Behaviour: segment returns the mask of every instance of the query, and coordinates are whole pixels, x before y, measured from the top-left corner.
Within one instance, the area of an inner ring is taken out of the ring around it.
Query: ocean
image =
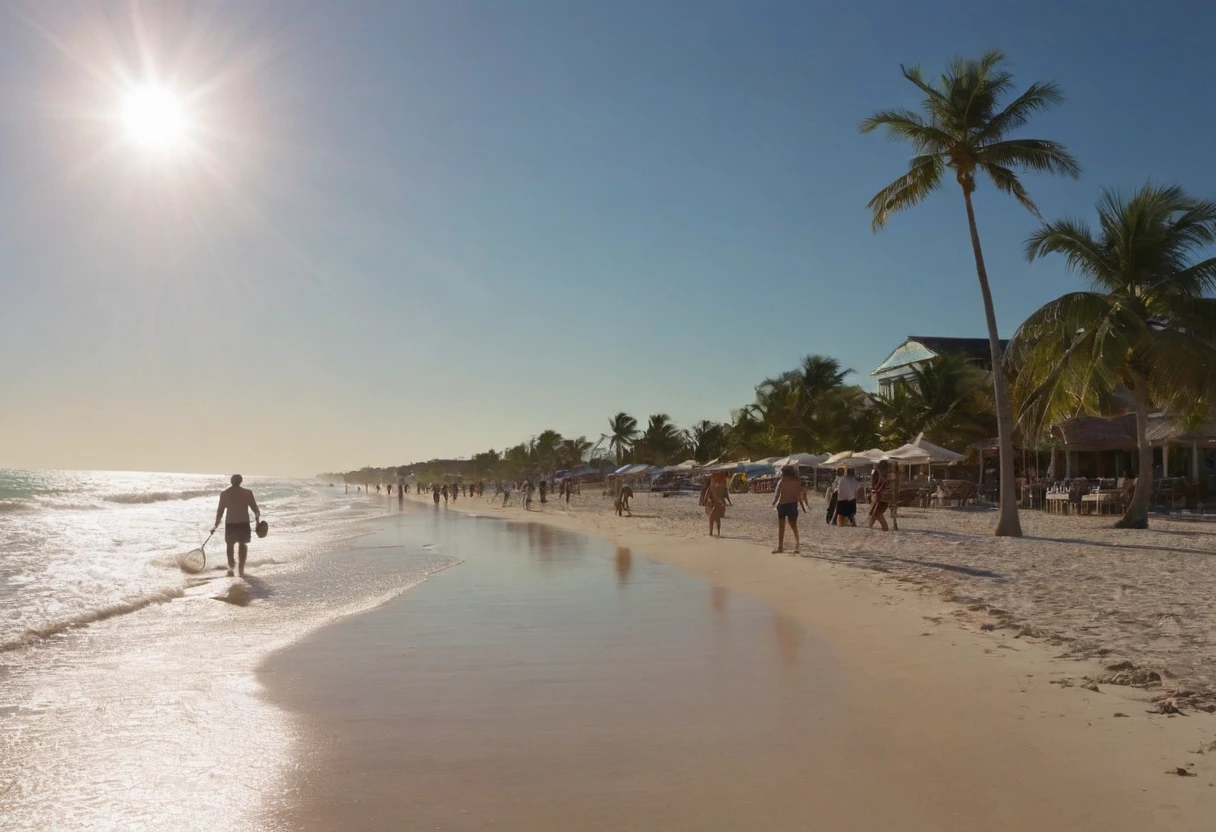
[[[0,470],[0,828],[6,830],[255,828],[252,820],[292,767],[292,719],[263,701],[254,672],[267,656],[338,618],[376,607],[457,562],[422,537],[404,537],[391,546],[361,547],[360,541],[387,513],[420,511],[412,504],[354,493],[316,481],[248,478],[271,532],[251,543],[246,580],[227,578],[222,530],[207,546],[207,568],[199,576],[182,573],[176,557],[202,543],[213,521],[218,494],[227,484],[227,477],[183,474]]]

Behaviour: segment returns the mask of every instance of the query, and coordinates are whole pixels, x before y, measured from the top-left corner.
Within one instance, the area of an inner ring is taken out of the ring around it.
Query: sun
[[[127,89],[122,102],[122,122],[130,139],[146,150],[167,153],[181,148],[185,141],[188,125],[187,115],[181,99],[171,90],[161,86],[145,85]]]

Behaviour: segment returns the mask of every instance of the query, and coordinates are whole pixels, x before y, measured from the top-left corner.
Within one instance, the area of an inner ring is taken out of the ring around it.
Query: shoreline
[[[1024,538],[996,538],[990,535],[991,512],[913,509],[901,513],[901,532],[825,527],[817,516],[824,501],[811,496],[812,510],[802,518],[803,557],[788,559],[849,568],[912,595],[933,594],[943,603],[935,616],[951,618],[961,628],[979,631],[1002,643],[1045,644],[1075,663],[1076,684],[1158,676],[1160,684],[1142,685],[1187,713],[1216,714],[1216,608],[1210,602],[1216,591],[1216,524],[1155,519],[1155,528],[1131,533],[1110,528],[1106,518],[1060,517],[1024,511]],[[597,492],[581,497],[568,509],[551,501],[543,508],[535,499],[528,518],[627,543],[640,533],[651,534],[661,545],[698,540],[714,547],[738,541],[761,551],[766,559],[788,560],[768,552],[777,535],[767,495],[734,495],[737,505],[728,511],[722,541],[703,535],[704,514],[693,499],[641,493],[634,498],[635,518],[615,518],[609,502]],[[515,498],[505,512],[487,499],[457,503],[454,510],[524,516]],[[695,571],[700,564],[694,556],[677,564]]]
[[[614,534],[588,533],[578,518],[535,512],[496,512],[487,502],[458,501],[456,513],[499,518],[526,530],[535,545],[569,531],[614,543],[682,573],[761,604],[821,645],[814,666],[834,680],[830,688],[800,705],[818,721],[854,725],[852,741],[824,748],[813,742],[800,749],[807,770],[837,767],[897,808],[900,828],[971,829],[982,818],[988,829],[1067,828],[1141,829],[1148,823],[1180,830],[1209,830],[1216,815],[1216,758],[1194,753],[1216,734],[1216,722],[1205,716],[1186,720],[1147,715],[1138,691],[1110,686],[1101,693],[1055,685],[1072,671],[1045,646],[1015,643],[1000,649],[989,634],[955,628],[942,615],[944,602],[890,583],[878,575],[810,559],[777,557],[744,541],[683,540],[627,527]],[[457,592],[479,572],[472,559],[370,613],[339,621],[280,655],[280,662],[302,669],[304,692],[325,684],[327,657],[358,662],[368,633],[378,633],[385,655],[416,656],[420,619],[410,626],[392,622],[433,596]],[[296,717],[319,719],[322,748],[346,742],[344,765],[359,767],[370,753],[375,766],[387,766],[399,750],[379,748],[380,734],[397,735],[417,716],[409,702],[436,698],[432,683],[413,681],[420,686],[399,702],[352,705],[352,691],[338,697],[376,727],[370,735],[316,698],[302,692],[289,707]],[[437,606],[425,632],[455,630],[458,645],[477,644],[486,635],[460,636],[461,605]],[[543,714],[531,714],[518,729],[545,748],[556,739]],[[543,802],[551,784],[535,783],[515,800]],[[439,727],[436,747],[461,746],[462,733]],[[406,759],[397,775],[405,777],[428,760]],[[374,662],[374,672],[403,685],[396,671]],[[306,828],[338,828],[351,819],[338,813],[331,824],[313,823]],[[466,828],[455,803],[446,828]],[[730,827],[786,828],[741,820]],[[1198,776],[1166,776],[1178,766]],[[826,828],[864,828],[845,820]],[[476,781],[460,788],[479,795]],[[800,800],[795,792],[773,799]],[[615,664],[604,671],[619,680]],[[841,803],[859,799],[841,792]],[[432,515],[442,528],[444,511]],[[498,676],[481,668],[492,683]],[[504,771],[519,761],[506,759]]]
[[[1119,712],[1194,716],[1195,744],[1185,752],[1216,746],[1216,687],[1170,676],[1140,684],[1149,668],[1128,661],[1125,654],[1100,643],[1078,644],[981,598],[925,577],[900,574],[880,560],[872,565],[853,551],[845,558],[824,557],[831,542],[821,539],[822,521],[817,518],[820,502],[812,498],[811,511],[804,516],[802,557],[770,553],[768,545],[755,538],[753,525],[737,534],[738,511],[730,509],[724,526],[727,536],[718,540],[699,533],[704,514],[693,498],[662,498],[649,492],[634,500],[634,517],[616,518],[608,499],[589,491],[571,511],[553,501],[525,512],[515,495],[505,511],[486,498],[465,498],[447,508],[464,513],[540,523],[604,539],[633,549],[777,608],[849,647],[857,634],[849,627],[836,625],[852,618],[845,596],[886,616],[900,610],[898,625],[904,634],[923,640],[930,635],[944,635],[985,657],[1023,653],[1034,666],[1035,677],[1054,690],[1074,689],[1086,696],[1123,698],[1131,706]],[[939,559],[951,556],[951,549],[971,540],[917,529],[895,533],[828,527],[825,536],[850,535],[861,550],[874,541],[896,545],[909,534],[941,536]],[[680,514],[676,526],[654,518],[667,504]],[[935,520],[933,512],[901,513],[901,522]],[[998,546],[1011,540],[1034,543],[1038,538],[987,538],[978,541]],[[768,495],[760,495],[775,540],[775,520],[769,518]],[[413,493],[408,497],[429,506],[431,501]],[[1092,533],[1109,531],[1091,524],[1083,530]],[[983,522],[991,519],[991,513],[973,513]],[[1216,664],[1216,653],[1197,657]]]

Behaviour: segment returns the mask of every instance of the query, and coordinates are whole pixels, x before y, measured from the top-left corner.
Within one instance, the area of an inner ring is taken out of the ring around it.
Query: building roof
[[[950,353],[960,353],[978,361],[986,367],[991,366],[991,356],[988,338],[963,338],[928,336],[909,336],[870,374],[875,376],[896,370]],[[1002,351],[1008,346],[1008,340],[1000,341]]]
[[[1135,440],[1122,422],[1091,416],[1083,416],[1070,419],[1052,428],[1051,432],[1052,436],[1063,440],[1065,448],[1069,450],[1096,451],[1113,450],[1133,450],[1136,446]]]
[[[1194,430],[1188,431],[1181,420],[1164,416],[1150,418],[1146,427],[1146,434],[1151,444],[1159,444],[1166,441],[1191,442],[1209,442],[1216,438],[1216,421],[1208,421],[1195,426]]]

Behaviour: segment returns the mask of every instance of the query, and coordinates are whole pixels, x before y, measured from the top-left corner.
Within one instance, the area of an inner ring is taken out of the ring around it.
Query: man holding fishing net
[[[260,522],[260,511],[252,491],[241,486],[242,478],[241,474],[234,474],[231,478],[231,487],[221,492],[212,534],[217,530],[226,510],[225,537],[227,549],[228,577],[232,577],[234,566],[238,569],[237,574],[243,578],[249,542],[252,536],[250,509],[256,519]],[[239,566],[234,561],[234,549],[239,545]]]

